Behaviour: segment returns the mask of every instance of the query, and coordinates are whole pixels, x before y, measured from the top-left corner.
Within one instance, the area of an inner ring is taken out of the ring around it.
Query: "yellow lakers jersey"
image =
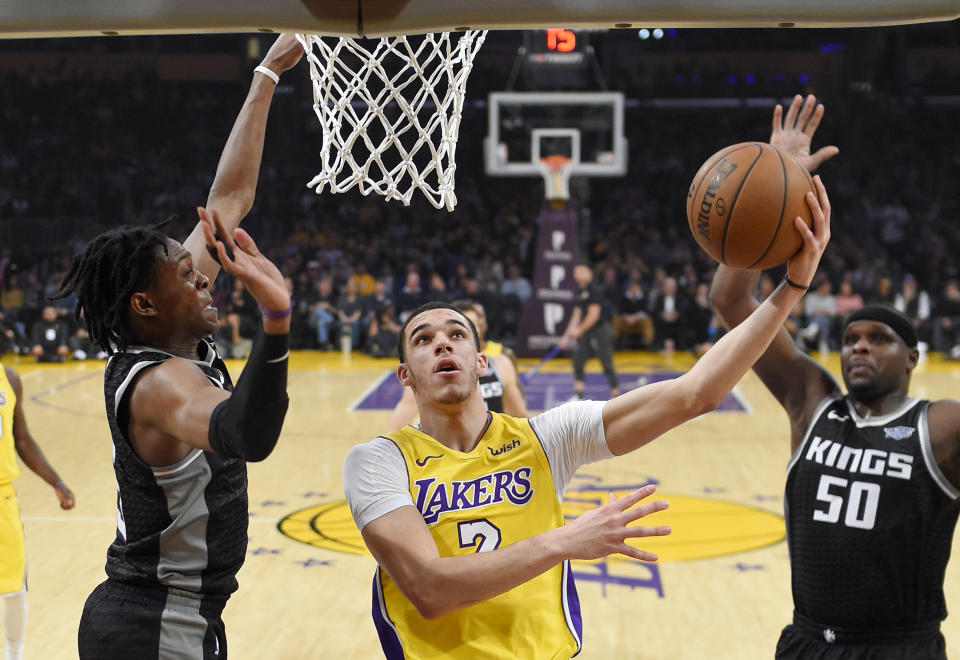
[[[13,428],[14,413],[16,402],[16,396],[6,375],[6,371],[0,364],[0,423],[0,463],[0,485],[10,483],[20,475],[20,471],[17,461],[14,443]]]
[[[442,557],[495,550],[564,524],[548,461],[540,443],[527,420],[492,412],[492,421],[474,450],[465,453],[452,450],[414,427],[407,426],[385,437],[397,445],[405,460],[412,499],[426,521]],[[423,618],[380,567],[375,577],[373,614],[386,658],[506,658],[567,659],[579,652],[582,628],[576,590],[568,561],[562,563],[537,577],[492,599],[428,620]]]
[[[493,341],[486,341],[484,346],[483,351],[486,355],[491,356],[503,354],[503,344],[499,342]]]

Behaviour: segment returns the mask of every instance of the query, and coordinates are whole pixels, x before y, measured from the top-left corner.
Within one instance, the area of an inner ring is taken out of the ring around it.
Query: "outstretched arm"
[[[615,454],[623,454],[636,449],[687,420],[714,409],[765,351],[782,327],[792,308],[802,297],[804,290],[789,285],[785,281],[738,326],[727,334],[696,363],[692,369],[678,378],[641,387],[614,398],[605,405],[603,412],[604,426],[608,447]],[[811,282],[830,237],[830,209],[828,197],[818,176],[814,180],[819,198],[807,192],[807,201],[813,216],[813,231],[801,219],[796,217],[795,226],[805,242],[801,252],[788,262],[787,269],[790,281],[807,285]]]
[[[643,561],[655,561],[657,556],[624,543],[627,539],[670,534],[670,527],[627,526],[632,522],[668,507],[667,502],[659,500],[638,504],[655,491],[654,486],[645,486],[605,505],[589,511],[565,525],[488,552],[479,552],[451,557],[440,557],[436,544],[419,511],[413,506],[403,506],[370,522],[362,530],[363,539],[380,566],[385,569],[403,593],[424,617],[429,619],[492,598],[528,581],[567,559],[594,559],[618,553]]]
[[[248,95],[239,113],[223,150],[206,204],[207,208],[218,212],[225,227],[233,231],[252,207],[261,162],[267,118],[276,84],[266,75],[255,71]],[[279,75],[293,67],[302,57],[304,50],[293,34],[282,34],[269,50],[261,65]],[[206,253],[202,232],[199,223],[183,244],[194,255],[195,267],[202,272],[213,282],[219,272],[219,265]]]
[[[17,373],[12,369],[4,367],[7,378],[16,396],[16,402],[14,410],[13,431],[15,448],[22,461],[35,473],[53,488],[62,509],[72,509],[75,503],[75,498],[73,493],[50,464],[29,431],[22,406],[23,391],[21,382]]]

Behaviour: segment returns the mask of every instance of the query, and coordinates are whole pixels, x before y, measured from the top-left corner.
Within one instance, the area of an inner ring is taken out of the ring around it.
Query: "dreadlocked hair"
[[[86,328],[92,341],[108,354],[123,350],[133,342],[128,316],[129,301],[132,294],[149,287],[152,283],[156,261],[156,246],[166,250],[167,236],[160,230],[169,220],[149,226],[122,226],[102,234],[89,243],[83,252],[75,256],[53,299],[62,299],[74,293],[78,296],[73,317]]]

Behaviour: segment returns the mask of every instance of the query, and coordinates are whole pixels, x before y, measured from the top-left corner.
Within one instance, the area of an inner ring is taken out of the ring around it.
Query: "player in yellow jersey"
[[[0,371],[0,599],[3,603],[3,623],[7,660],[20,660],[24,646],[27,617],[26,589],[27,583],[27,569],[24,534],[15,490],[12,483],[20,474],[15,454],[33,471],[52,487],[63,509],[73,509],[75,496],[51,466],[29,431],[22,407],[22,385],[17,372],[5,365]]]
[[[525,420],[486,410],[478,384],[488,367],[487,357],[480,351],[479,335],[469,318],[446,303],[427,303],[409,316],[398,339],[398,379],[413,391],[422,421],[353,448],[344,461],[343,480],[347,500],[365,543],[379,564],[374,580],[373,616],[387,658],[570,658],[581,649],[580,611],[568,559],[595,559],[617,552],[642,561],[655,561],[657,556],[626,544],[625,539],[668,534],[666,526],[631,526],[627,525],[668,505],[662,501],[641,502],[655,491],[649,485],[564,523],[560,507],[566,484],[580,465],[632,451],[682,423],[715,408],[764,351],[812,279],[829,238],[829,200],[819,178],[814,179],[818,194],[806,197],[815,222],[812,232],[799,218],[794,221],[805,242],[802,251],[788,262],[789,279],[800,287],[784,282],[749,318],[728,333],[683,376],[638,388],[605,402],[574,401]]]
[[[529,417],[524,397],[512,354],[502,343],[485,339],[488,325],[484,308],[480,303],[470,300],[459,300],[451,303],[452,307],[461,312],[473,323],[477,331],[481,350],[488,358],[488,369],[486,374],[480,378],[480,389],[487,409],[496,412],[502,412],[515,417]],[[417,419],[417,405],[412,389],[404,386],[403,393],[392,414],[390,424],[390,430],[398,430]]]

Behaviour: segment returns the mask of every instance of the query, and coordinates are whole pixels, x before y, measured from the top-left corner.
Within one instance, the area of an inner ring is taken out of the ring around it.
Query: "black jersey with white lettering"
[[[107,416],[114,447],[114,467],[117,484],[117,535],[107,554],[106,572],[110,578],[120,582],[151,587],[165,586],[211,596],[227,596],[237,589],[236,575],[245,557],[248,525],[246,464],[243,460],[222,458],[215,453],[194,449],[177,464],[164,467],[150,467],[139,457],[128,438],[130,385],[143,370],[160,364],[174,356],[152,348],[129,347],[126,351],[113,355],[107,363],[104,386]],[[232,391],[232,383],[225,366],[211,343],[204,341],[198,347],[199,360],[193,361],[215,386]]]
[[[504,382],[493,358],[489,356],[488,363],[487,373],[483,376],[479,378],[479,387],[487,410],[503,413],[503,404]]]
[[[798,614],[823,624],[854,629],[880,629],[901,628],[943,620],[946,614],[943,590],[944,574],[960,506],[960,491],[944,476],[933,457],[927,420],[929,401],[909,399],[898,409],[881,417],[859,418],[847,396],[832,395],[820,403],[804,440],[789,463],[785,495],[785,510],[795,609]]]

